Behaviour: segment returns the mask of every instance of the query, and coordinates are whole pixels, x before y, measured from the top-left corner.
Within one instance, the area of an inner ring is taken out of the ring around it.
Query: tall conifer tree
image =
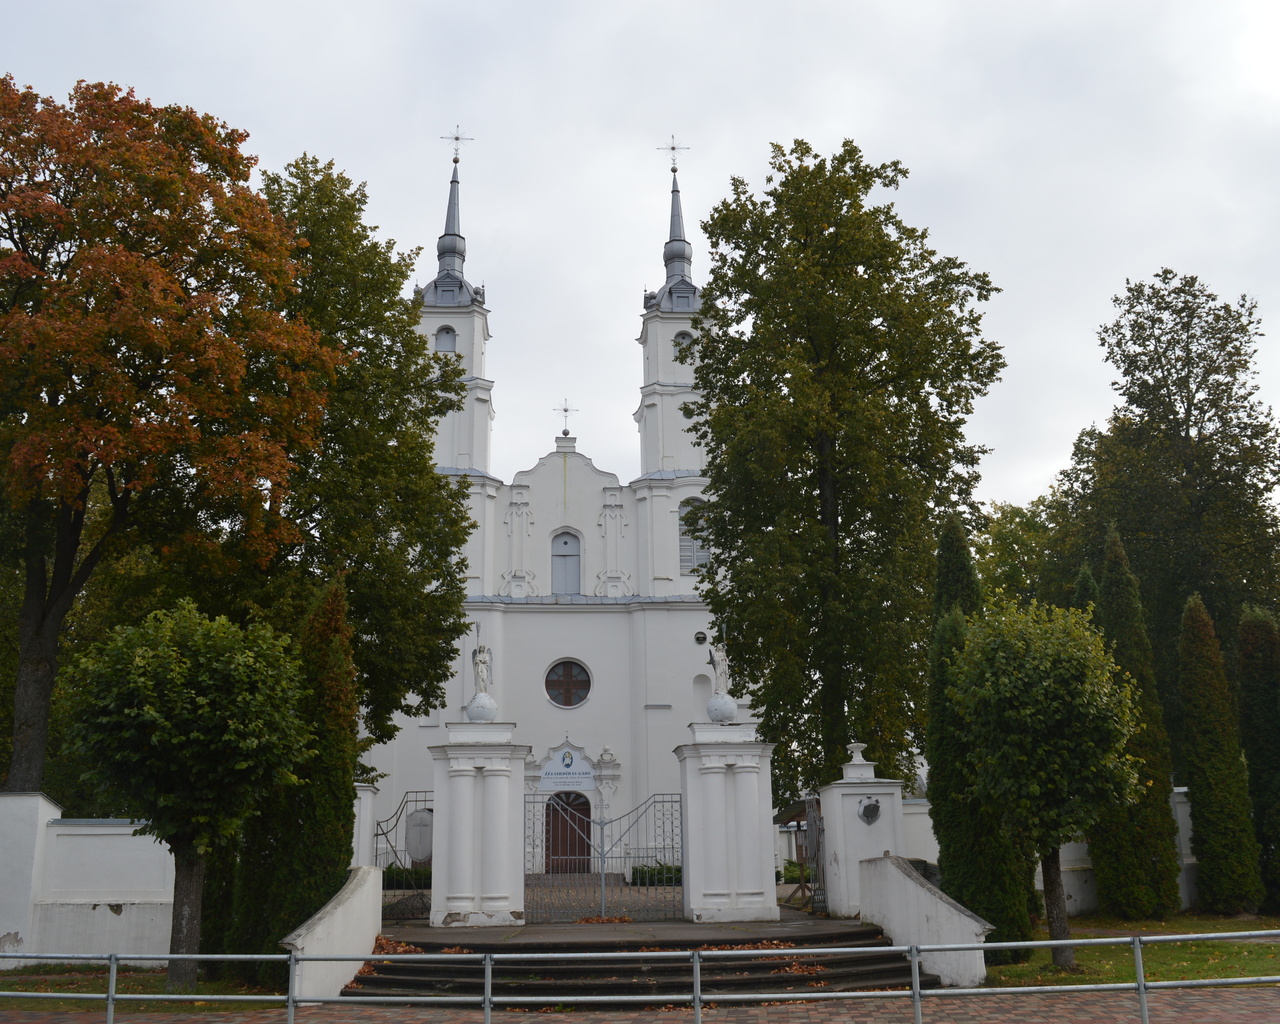
[[[1087,611],[1091,605],[1095,606],[1095,622],[1096,620],[1096,607],[1099,603],[1100,593],[1096,580],[1088,564],[1083,563],[1077,575],[1074,586],[1072,606]]]
[[[1241,619],[1238,637],[1238,680],[1241,708],[1241,736],[1249,771],[1249,785],[1255,833],[1261,847],[1261,866],[1266,893],[1264,908],[1270,911],[1280,910],[1280,732],[1277,728],[1277,717],[1280,713],[1280,630],[1272,613],[1263,608],[1245,607]]]
[[[345,591],[340,581],[329,587],[306,621],[299,640],[305,687],[302,706],[312,718],[316,752],[297,774],[304,784],[295,790],[277,792],[243,829],[235,896],[235,918],[228,948],[237,953],[279,952],[279,940],[306,921],[342,887],[351,860],[354,820],[354,777],[358,756],[357,723],[358,712]],[[246,964],[266,982],[280,978],[277,964]]]
[[[1259,869],[1260,853],[1251,822],[1247,773],[1241,754],[1236,720],[1213,622],[1199,595],[1192,595],[1186,604],[1179,647],[1180,689],[1186,711],[1185,738],[1186,771],[1192,822],[1192,849],[1198,861],[1197,903],[1204,911],[1235,914],[1255,910],[1264,896]]]
[[[1101,909],[1131,919],[1160,916],[1180,909],[1177,827],[1170,805],[1172,790],[1172,763],[1154,671],[1154,662],[1136,577],[1132,574],[1119,532],[1112,526],[1108,531],[1102,581],[1094,620],[1111,646],[1115,663],[1133,679],[1140,726],[1129,739],[1125,752],[1140,761],[1141,797],[1132,805],[1108,808],[1087,834],[1097,881]]]
[[[1031,931],[1024,883],[1028,859],[1019,855],[1010,838],[1000,830],[992,815],[962,795],[966,783],[960,768],[967,751],[957,736],[955,717],[947,692],[952,661],[965,643],[966,616],[979,613],[982,602],[979,580],[972,562],[967,537],[958,513],[947,517],[939,536],[934,600],[935,626],[930,653],[930,679],[926,749],[928,763],[930,811],[938,844],[942,888],[947,894],[996,926],[990,941],[1016,941],[1030,938]],[[990,963],[999,959],[995,953],[987,955]]]

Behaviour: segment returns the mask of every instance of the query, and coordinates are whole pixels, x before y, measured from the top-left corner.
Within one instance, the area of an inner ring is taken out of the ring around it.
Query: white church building
[[[490,472],[493,381],[486,374],[486,350],[490,340],[484,290],[467,281],[455,163],[435,279],[419,291],[422,330],[438,352],[456,353],[464,372],[466,403],[440,424],[436,448],[439,472],[469,480],[470,512],[477,526],[466,544],[469,633],[462,641],[444,706],[426,717],[401,719],[398,736],[369,755],[381,773],[375,816],[388,820],[410,793],[406,807],[430,808],[443,782],[433,777],[432,747],[446,742],[447,724],[463,721],[480,672],[500,722],[514,723],[514,742],[529,747],[523,788],[529,793],[559,791],[590,820],[621,815],[656,793],[679,793],[681,769],[672,748],[689,740],[688,723],[705,720],[715,676],[706,607],[696,594],[694,569],[703,553],[682,527],[682,514],[701,499],[703,455],[688,431],[683,405],[694,397],[692,368],[676,360],[676,347],[690,333],[700,294],[691,277],[692,247],[685,237],[679,190],[673,167],[669,239],[662,250],[667,273],[661,289],[643,294],[637,367],[641,476],[628,482],[595,465],[567,432],[539,462],[504,483]]]

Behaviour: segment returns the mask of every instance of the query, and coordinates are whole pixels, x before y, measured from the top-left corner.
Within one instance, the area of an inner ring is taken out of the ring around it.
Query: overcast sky
[[[329,159],[370,189],[369,219],[405,247],[424,246],[419,279],[435,275],[434,242],[442,229],[452,149],[441,137],[462,126],[462,217],[469,280],[486,285],[492,335],[487,372],[495,383],[494,473],[506,480],[551,449],[563,421],[552,409],[568,397],[579,450],[626,481],[638,474],[639,317],[643,290],[660,285],[671,176],[661,147],[673,134],[682,146],[680,181],[699,283],[708,265],[699,223],[737,174],[760,187],[771,143],[803,138],[827,154],[852,137],[874,163],[899,158],[912,172],[894,200],[907,223],[929,228],[937,250],[990,273],[1003,292],[986,306],[985,332],[1003,346],[1009,366],[970,422],[970,438],[988,447],[981,498],[1024,503],[1047,489],[1081,427],[1105,419],[1115,399],[1095,335],[1127,278],[1148,277],[1162,266],[1197,274],[1224,298],[1246,292],[1258,299],[1264,326],[1280,336],[1280,8],[1272,1],[952,0],[632,3],[566,0],[440,0],[141,2],[0,0],[0,71],[62,100],[77,79],[116,81],[159,103],[186,104],[252,133],[247,148],[273,170],[305,151]],[[1280,356],[1265,338],[1258,358],[1263,397],[1280,406]]]

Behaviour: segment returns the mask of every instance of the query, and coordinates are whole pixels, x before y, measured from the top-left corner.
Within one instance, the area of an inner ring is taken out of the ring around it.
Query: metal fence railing
[[[457,954],[373,954],[349,956],[262,955],[86,954],[41,955],[0,953],[0,960],[107,962],[108,990],[98,993],[0,991],[0,998],[60,999],[105,1002],[107,1024],[113,1024],[115,1005],[127,1002],[182,1002],[221,1003],[272,1002],[285,1005],[289,1024],[293,1024],[297,1004],[440,1005],[481,1008],[488,1024],[494,1005],[520,1007],[559,1001],[587,1002],[583,997],[494,995],[494,967],[506,965],[564,961],[564,952]],[[875,947],[876,954],[903,954],[911,960],[911,987],[893,990],[824,991],[820,990],[703,994],[700,969],[706,961],[757,958],[764,952],[791,957],[869,952],[865,947],[842,949],[827,947],[813,949],[645,951],[645,959],[688,962],[690,969],[688,993],[661,995],[663,1004],[691,1004],[695,1024],[701,1024],[703,1004],[883,999],[911,1001],[915,1024],[922,1024],[922,1003],[925,998],[1084,992],[1130,992],[1136,996],[1135,1020],[1149,1024],[1147,994],[1158,990],[1280,984],[1280,976],[1162,981],[1148,981],[1144,975],[1142,951],[1145,946],[1182,941],[1244,941],[1280,938],[1280,930],[1074,939],[1067,940],[978,944]],[[982,950],[1048,948],[1057,946],[1129,946],[1133,960],[1136,981],[1119,983],[985,988],[922,988],[921,959],[925,954]],[[359,995],[324,998],[297,991],[297,966],[304,961],[345,962],[473,963],[483,968],[483,988],[481,994],[456,996]],[[118,964],[183,960],[208,961],[246,960],[288,962],[289,987],[285,994],[245,995],[187,994],[127,994],[116,991]],[[653,1004],[654,994],[591,995],[591,1004]],[[574,951],[574,961],[614,961],[637,958],[634,952],[589,953]]]

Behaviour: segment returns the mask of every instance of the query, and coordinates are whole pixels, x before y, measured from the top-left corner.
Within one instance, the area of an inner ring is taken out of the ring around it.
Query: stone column
[[[511,782],[522,777],[524,761],[531,748],[512,743],[513,723],[471,722],[446,725],[448,743],[431,747],[437,782],[432,850],[432,927],[524,924],[523,803],[522,787]]]
[[[823,863],[829,915],[834,918],[852,918],[861,912],[860,861],[885,856],[898,856],[903,847],[902,814],[902,782],[875,778],[875,765],[862,757],[863,743],[851,743],[848,748],[851,760],[842,767],[843,779],[820,789],[823,830]]]
[[[734,921],[775,920],[779,918],[772,858],[764,855],[774,847],[771,807],[771,755],[774,744],[759,742],[754,724],[691,723],[692,742],[674,749],[681,766],[684,850],[683,883],[685,918],[695,921]]]

